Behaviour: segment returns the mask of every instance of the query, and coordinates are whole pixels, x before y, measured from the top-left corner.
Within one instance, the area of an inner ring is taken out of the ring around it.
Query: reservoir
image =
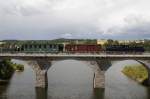
[[[93,87],[93,77],[94,73],[91,67],[84,62],[80,61],[72,60],[67,60],[54,62],[53,64],[48,71],[48,88],[46,89],[39,88],[35,88],[35,76],[34,72],[31,67],[26,63],[28,62],[17,60],[13,60],[14,62],[23,64],[25,66],[25,70],[22,72],[15,72],[9,83],[9,84],[0,86],[0,99],[150,99],[150,89],[132,80],[121,73],[121,71],[126,64],[138,64],[136,61],[132,60],[117,61],[113,62],[109,68],[105,73],[105,91],[104,89],[94,90]]]

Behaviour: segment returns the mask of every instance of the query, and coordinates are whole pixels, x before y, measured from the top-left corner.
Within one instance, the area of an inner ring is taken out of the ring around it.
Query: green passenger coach
[[[54,53],[63,52],[64,48],[64,45],[63,44],[53,43],[49,41],[43,40],[40,40],[36,41],[24,41],[14,42],[16,41],[10,42],[6,42],[5,46],[8,46],[3,48],[6,48],[2,50],[4,51],[2,52],[7,52],[9,50],[9,52],[10,52],[9,48],[10,50],[11,48],[11,52],[19,52],[34,53],[32,52],[37,53],[35,52],[40,53],[45,52],[50,53]]]

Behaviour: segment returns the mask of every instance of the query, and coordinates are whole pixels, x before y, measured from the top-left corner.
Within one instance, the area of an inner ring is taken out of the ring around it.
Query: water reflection
[[[105,85],[106,83],[105,92],[105,99],[149,99],[149,88],[148,88],[143,85],[142,85],[131,79],[126,76],[121,72],[124,67],[124,66],[134,64],[140,64],[136,61],[132,60],[127,60],[125,61],[121,61],[116,63],[111,67],[110,68],[106,73],[106,80]]]
[[[150,99],[150,88],[147,88],[147,99]]]
[[[48,89],[42,88],[35,88],[35,80],[34,82],[35,77],[34,72],[31,68],[30,66],[26,65],[25,68],[24,72],[14,74],[10,82],[7,86],[0,86],[0,99],[150,99],[150,89],[137,83],[133,80],[130,79],[123,74],[121,73],[122,67],[128,64],[137,64],[137,62],[132,60],[128,60],[119,62],[115,62],[111,63],[113,64],[105,74],[105,90],[103,89],[93,89],[93,72],[91,68],[90,68],[83,62],[71,60],[66,60],[68,61],[62,61],[55,64],[49,69],[48,74]]]
[[[9,85],[7,84],[5,85],[1,85],[0,88],[0,99],[7,99],[7,94],[6,96],[7,89]]]
[[[35,90],[36,94],[36,98],[34,99],[48,99],[47,96],[48,98],[48,93],[47,88],[42,88],[36,87]]]
[[[35,99],[54,99],[52,97],[48,97],[48,92],[47,88],[42,88],[36,87],[35,90],[36,93],[34,94],[36,95]],[[93,89],[93,97],[90,98],[92,99],[104,99],[104,91],[106,90],[102,89],[98,88],[99,89]],[[6,97],[3,99],[8,99]]]
[[[104,95],[105,89],[103,88],[95,88],[97,89],[93,89],[93,96],[94,94],[93,99],[104,99]]]
[[[48,90],[49,92],[48,97],[51,99],[94,99],[93,94],[93,77],[94,73],[93,73],[92,69],[82,62],[73,60],[64,60],[66,61],[61,61],[56,63],[52,66],[48,72],[48,77],[49,83]]]

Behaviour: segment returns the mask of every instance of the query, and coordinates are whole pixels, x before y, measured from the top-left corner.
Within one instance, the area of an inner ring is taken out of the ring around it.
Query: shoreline
[[[0,79],[0,85],[8,84],[10,80],[8,79],[9,80],[4,80]]]

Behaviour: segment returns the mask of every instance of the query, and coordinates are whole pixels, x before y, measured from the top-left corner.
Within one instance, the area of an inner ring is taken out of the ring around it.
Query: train
[[[103,50],[101,46],[102,45],[92,44],[69,44],[65,45],[65,52],[72,53],[98,53],[102,51]]]
[[[17,52],[24,53],[53,53],[51,54],[56,53],[143,53],[145,50],[143,46],[139,46],[123,45],[109,45],[103,46],[99,44],[61,44],[46,42],[39,43],[35,42],[29,43],[30,42],[26,42],[24,43],[11,43],[7,44],[7,42],[5,45],[5,43],[0,46],[0,52],[3,53],[13,53]]]
[[[108,45],[110,46],[106,46],[105,51],[109,53],[113,52],[120,53],[141,53],[145,52],[145,51],[144,47],[140,46],[136,46],[126,45]]]

